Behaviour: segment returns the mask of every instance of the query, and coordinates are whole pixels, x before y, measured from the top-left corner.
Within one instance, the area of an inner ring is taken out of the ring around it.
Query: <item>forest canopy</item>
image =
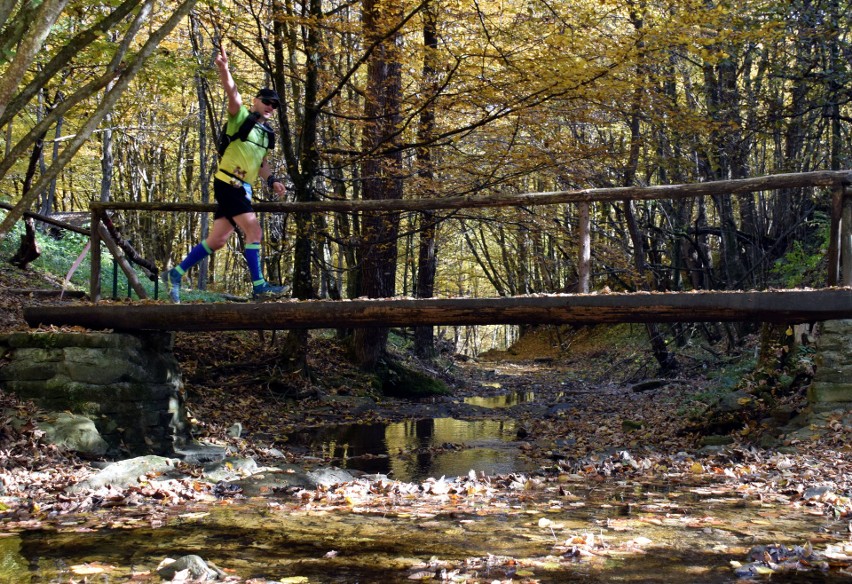
[[[283,100],[274,122],[278,141],[271,158],[276,174],[287,178],[287,199],[294,201],[410,199],[704,182],[783,173],[851,168],[852,8],[848,0],[712,2],[694,0],[502,1],[363,0],[163,1],[4,0],[0,6],[0,200],[15,206],[0,225],[3,238],[26,210],[46,214],[87,210],[91,201],[209,202],[217,133],[224,118],[225,100],[213,66],[214,53],[224,44],[241,93],[252,96],[260,87],[274,87]],[[601,290],[756,289],[824,283],[824,252],[831,196],[821,189],[782,189],[743,196],[455,211],[362,213],[264,214],[264,256],[270,279],[291,284],[299,298],[483,296]],[[208,229],[207,214],[125,212],[112,219],[145,258],[161,267],[177,262]],[[229,269],[241,259],[237,241],[190,273],[199,289],[246,292],[245,271]],[[591,216],[591,272],[584,282],[577,258],[582,214]],[[358,357],[368,363],[385,340],[380,333]]]

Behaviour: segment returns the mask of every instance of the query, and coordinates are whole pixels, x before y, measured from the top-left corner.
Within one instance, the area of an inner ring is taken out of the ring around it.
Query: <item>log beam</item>
[[[504,193],[489,196],[471,195],[440,198],[393,200],[331,200],[304,202],[255,202],[252,206],[256,211],[287,212],[344,212],[367,211],[419,211],[443,209],[462,209],[544,205],[601,201],[612,202],[627,200],[645,200],[689,198],[698,196],[742,194],[784,188],[828,187],[852,184],[852,170],[820,171],[772,175],[750,178],[697,183],[640,187],[593,188],[562,191],[527,193]],[[141,202],[90,202],[90,210],[193,211],[197,212],[212,211],[216,205],[199,203],[161,203]]]
[[[518,324],[577,324],[668,322],[768,322],[790,324],[852,318],[852,288],[755,292],[720,292],[553,295],[494,298],[387,299],[340,301],[305,301],[287,300],[250,303],[136,304],[78,304],[71,306],[32,306],[24,308],[24,318],[30,326],[79,326],[91,329],[192,331],[344,328],[383,326]]]

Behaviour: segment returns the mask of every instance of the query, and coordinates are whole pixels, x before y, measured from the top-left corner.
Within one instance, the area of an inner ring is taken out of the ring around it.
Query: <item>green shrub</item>
[[[826,275],[823,266],[830,237],[828,217],[821,213],[815,213],[815,217],[811,223],[814,228],[813,238],[803,241],[795,240],[789,250],[773,264],[770,273],[780,284],[787,288],[794,288],[804,286],[820,286],[824,285]]]

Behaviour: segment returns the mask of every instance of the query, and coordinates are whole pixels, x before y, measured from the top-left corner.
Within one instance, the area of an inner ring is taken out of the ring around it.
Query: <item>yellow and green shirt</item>
[[[255,183],[259,170],[271,144],[267,144],[268,140],[267,133],[260,126],[262,122],[258,120],[245,141],[236,139],[230,143],[220,160],[216,177],[226,182],[231,182],[234,175],[250,185]],[[247,107],[243,105],[235,115],[229,116],[226,130],[229,135],[237,133],[243,122],[250,114]]]

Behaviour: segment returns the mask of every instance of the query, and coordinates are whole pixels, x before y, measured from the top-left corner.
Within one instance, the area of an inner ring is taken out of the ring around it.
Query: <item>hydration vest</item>
[[[259,112],[250,112],[248,116],[242,123],[238,129],[234,134],[228,134],[227,129],[228,124],[227,122],[222,126],[217,144],[217,152],[220,159],[223,156],[228,146],[235,140],[247,141],[252,129],[256,126],[260,116]],[[265,124],[262,123],[258,126],[263,132],[265,144],[256,144],[269,150],[274,149],[275,139],[274,131]]]

